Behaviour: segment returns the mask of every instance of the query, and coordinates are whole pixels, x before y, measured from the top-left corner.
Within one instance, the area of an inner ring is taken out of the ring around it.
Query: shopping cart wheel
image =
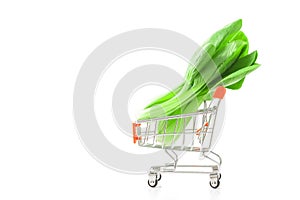
[[[215,189],[219,187],[220,183],[219,179],[215,179],[217,180],[210,180],[210,186]]]
[[[162,176],[161,173],[157,173],[156,176],[156,180],[159,181],[160,181]]]
[[[155,187],[157,186],[158,180],[154,179],[155,180],[148,180],[148,184],[149,186],[154,188]]]

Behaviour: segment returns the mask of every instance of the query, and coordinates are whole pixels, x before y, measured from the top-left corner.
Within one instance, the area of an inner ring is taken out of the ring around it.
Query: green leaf
[[[258,64],[253,64],[253,65],[243,68],[235,72],[234,72],[227,76],[222,79],[217,85],[224,85],[225,87],[233,84],[238,82],[242,79],[245,78],[246,75],[250,73],[256,69],[261,65]]]
[[[244,77],[243,79],[242,79],[239,81],[231,85],[226,86],[226,88],[234,90],[240,89],[242,86],[245,79]]]
[[[222,79],[224,72],[230,68],[232,64],[233,64],[239,59],[240,55],[244,52],[247,47],[247,43],[238,39],[227,44],[220,53],[213,58],[213,60],[216,64],[217,65],[217,69],[210,74],[205,73],[201,73],[206,79],[205,81],[209,87],[212,87],[214,84]],[[208,69],[212,67],[206,67]]]
[[[245,67],[250,66],[255,63],[256,60],[258,55],[257,51],[255,51],[250,54],[241,58],[240,57],[238,61],[237,61],[221,75],[225,76],[224,77],[236,71]]]
[[[215,47],[220,48],[229,41],[234,34],[235,33],[236,33],[241,29],[242,25],[242,20],[240,19],[236,21],[230,24],[229,24],[222,29],[213,34],[208,40],[208,42],[214,45]],[[229,37],[230,35],[231,37]]]
[[[239,40],[243,41],[247,43],[247,46],[244,52],[243,53],[242,55],[241,53],[241,57],[247,55],[248,53],[249,48],[249,44],[247,36],[241,31],[240,31],[234,35],[229,42],[231,42],[235,40]]]
[[[161,96],[162,97],[159,97],[153,101],[144,108],[145,109],[149,108],[155,105],[159,104],[168,100],[172,98],[180,91],[181,91],[182,87],[183,87],[184,83],[181,83],[179,86],[166,94]]]

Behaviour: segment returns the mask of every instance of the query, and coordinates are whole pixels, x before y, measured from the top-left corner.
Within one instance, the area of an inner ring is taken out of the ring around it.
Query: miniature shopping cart
[[[180,173],[201,173],[210,175],[210,186],[215,189],[219,186],[221,177],[220,168],[222,161],[220,156],[212,151],[215,144],[218,133],[216,133],[216,120],[220,104],[226,92],[226,88],[220,86],[214,91],[213,99],[209,102],[211,103],[203,102],[204,108],[194,113],[184,114],[144,120],[139,120],[133,123],[133,141],[134,143],[138,142],[138,145],[143,147],[158,148],[163,149],[172,160],[172,162],[161,166],[152,166],[149,171],[148,176],[149,174],[148,185],[151,187],[156,187],[161,178],[161,173],[167,172]],[[182,151],[199,152],[201,158],[205,158],[214,164],[208,165],[177,165],[178,159],[178,153],[175,152]],[[173,120],[175,126],[173,132],[167,132],[167,126],[169,121]],[[180,123],[184,123],[183,130],[178,131],[178,127]]]

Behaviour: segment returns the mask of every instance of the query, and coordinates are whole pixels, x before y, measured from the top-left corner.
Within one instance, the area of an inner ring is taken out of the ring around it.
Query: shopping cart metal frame
[[[144,120],[138,120],[132,124],[133,136],[133,142],[136,143],[137,141],[139,146],[144,147],[164,149],[165,153],[170,157],[172,161],[163,165],[156,166],[152,166],[149,171],[148,176],[149,176],[148,183],[149,187],[156,187],[161,178],[161,173],[188,173],[209,174],[210,180],[209,185],[214,189],[219,188],[221,176],[220,169],[222,162],[221,157],[216,153],[212,151],[213,146],[212,141],[215,135],[215,124],[220,104],[225,95],[226,89],[222,86],[218,86],[215,91],[213,97],[208,106],[206,100],[204,103],[204,108],[194,113],[185,114],[155,118]],[[179,159],[176,151],[196,152],[200,153],[200,158],[208,160],[213,164],[205,165],[177,165]],[[168,120],[176,120],[176,125],[173,133],[166,133]],[[184,130],[177,132],[177,125],[182,122],[185,124],[189,124],[191,127],[186,126]],[[159,123],[163,122],[166,122],[162,130],[159,131]],[[172,142],[167,142],[166,138],[172,136]]]

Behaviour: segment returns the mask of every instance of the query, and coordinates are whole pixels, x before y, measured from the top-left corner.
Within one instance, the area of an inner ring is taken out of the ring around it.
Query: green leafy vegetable
[[[196,112],[203,101],[212,99],[210,91],[220,85],[222,85],[229,89],[237,90],[241,88],[247,75],[259,67],[259,64],[255,63],[258,55],[256,50],[248,55],[249,45],[248,39],[244,33],[240,30],[242,26],[242,20],[240,19],[226,26],[212,35],[194,54],[191,59],[185,75],[184,82],[172,91],[158,98],[146,106],[143,113],[139,118],[140,120],[166,116]],[[183,130],[189,122],[189,120],[167,120],[169,121],[159,122],[158,127],[158,134],[167,133],[182,132]],[[170,145],[173,140],[173,135],[167,135],[164,139],[164,145]]]

